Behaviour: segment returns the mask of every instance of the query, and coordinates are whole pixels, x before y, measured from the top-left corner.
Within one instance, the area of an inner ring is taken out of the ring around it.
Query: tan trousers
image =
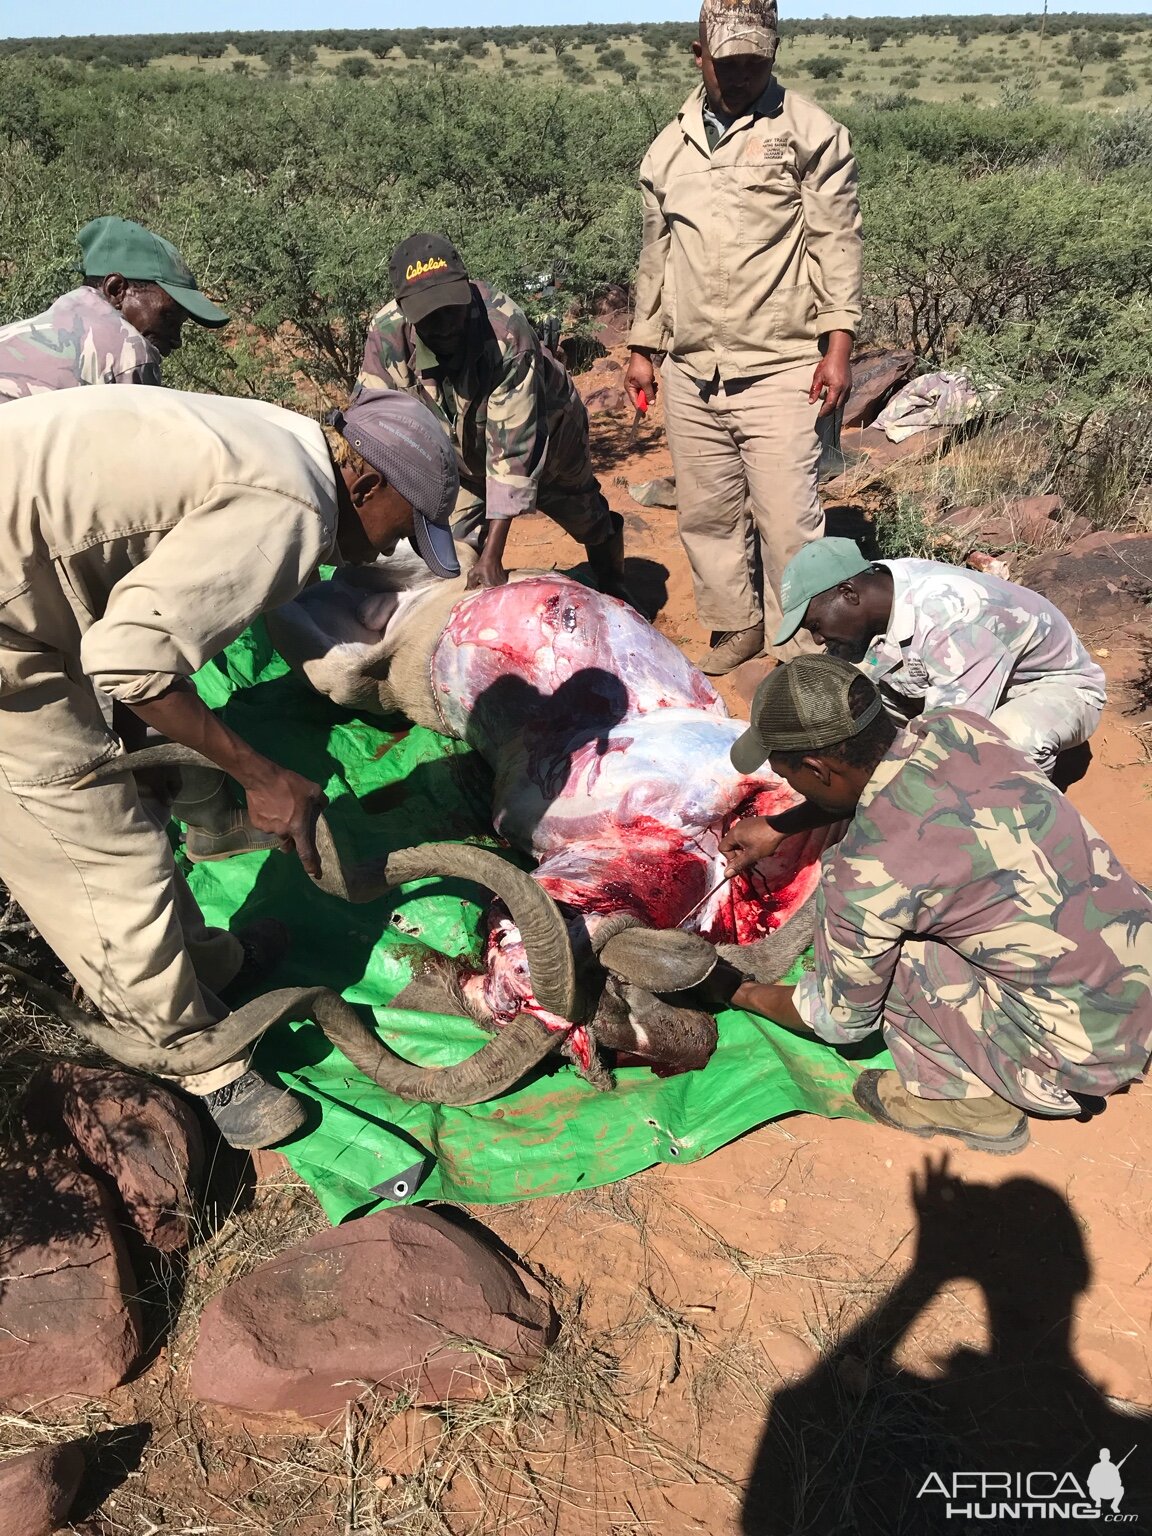
[[[770,644],[782,617],[777,593],[783,568],[803,544],[824,535],[824,517],[816,489],[821,446],[815,425],[820,406],[807,403],[815,364],[786,370],[727,393],[721,384],[705,398],[693,376],[669,357],[662,367],[666,426],[676,475],[679,531],[693,573],[698,617],[712,631],[740,631],[764,621],[768,651],[784,660],[815,648],[805,633],[777,650]],[[761,542],[765,575],[763,608],[753,584],[746,544],[747,518],[752,517]]]
[[[106,785],[73,789],[76,780],[116,751],[93,687],[57,655],[0,649],[0,878],[109,1024],[136,1039],[166,1050],[209,1031],[228,1011],[214,994],[236,976],[244,955],[238,939],[220,929],[209,929],[175,861],[162,825],[147,812],[129,775]],[[207,1093],[239,1078],[247,1064],[241,1059],[180,1082],[190,1092]]]

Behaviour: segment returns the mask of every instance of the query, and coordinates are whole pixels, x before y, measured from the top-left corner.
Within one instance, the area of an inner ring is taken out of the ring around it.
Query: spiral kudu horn
[[[182,1077],[207,1072],[240,1056],[270,1028],[286,1020],[312,1019],[358,1070],[389,1093],[406,1100],[462,1107],[484,1102],[511,1089],[560,1042],[560,1037],[528,1014],[520,1014],[463,1063],[443,1068],[423,1068],[401,1058],[367,1028],[352,1007],[335,992],[322,987],[281,989],[264,995],[232,1013],[202,1036],[168,1050],[158,1049],[94,1019],[53,988],[14,967],[0,963],[0,973],[13,977],[34,999],[112,1059],[128,1067],[166,1077]]]
[[[326,893],[357,904],[375,900],[392,887],[423,878],[444,877],[465,879],[487,887],[505,904],[523,939],[534,995],[542,1007],[564,1019],[572,1019],[577,1004],[575,962],[564,919],[552,899],[528,874],[488,850],[465,844],[429,844],[398,851],[384,858],[347,865],[343,863],[323,813],[317,818],[316,843],[322,867],[315,883]],[[190,749],[170,744],[116,757],[89,773],[76,787],[104,781],[122,772],[164,766],[214,767],[210,760]]]

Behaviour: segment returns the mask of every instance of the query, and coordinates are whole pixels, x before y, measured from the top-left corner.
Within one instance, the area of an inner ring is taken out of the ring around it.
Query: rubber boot
[[[592,572],[594,585],[598,591],[622,600],[644,615],[644,610],[624,582],[624,525],[622,515],[613,511],[610,515],[613,530],[609,538],[595,545],[585,545],[586,556]]]
[[[225,859],[238,854],[282,847],[279,838],[256,831],[251,825],[244,810],[238,803],[227,777],[222,770],[184,765],[181,769],[181,788],[172,805],[172,815],[187,825],[185,848],[190,863]]]

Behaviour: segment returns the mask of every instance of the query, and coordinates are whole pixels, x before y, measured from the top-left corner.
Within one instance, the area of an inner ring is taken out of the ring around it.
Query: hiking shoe
[[[234,1082],[201,1097],[221,1135],[234,1149],[255,1150],[275,1146],[299,1132],[307,1122],[307,1112],[303,1103],[288,1091],[269,1083],[255,1071],[250,1070]]]
[[[243,950],[243,960],[237,973],[225,987],[217,992],[222,1002],[231,1007],[233,998],[239,998],[256,989],[261,982],[274,971],[291,949],[291,933],[284,923],[274,918],[260,918],[242,927],[235,934]]]
[[[710,648],[699,664],[701,670],[708,676],[719,676],[729,673],[737,667],[761,654],[764,647],[764,631],[762,622],[749,628],[733,632],[712,632],[710,640]]]
[[[896,1071],[870,1069],[861,1073],[853,1086],[853,1096],[857,1104],[876,1120],[892,1128],[925,1138],[941,1135],[954,1137],[972,1149],[1003,1155],[1013,1154],[1022,1150],[1031,1140],[1027,1117],[1013,1105],[996,1096],[974,1099],[923,1099],[909,1092]]]

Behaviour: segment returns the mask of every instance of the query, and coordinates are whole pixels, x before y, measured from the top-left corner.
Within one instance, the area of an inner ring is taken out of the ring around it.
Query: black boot
[[[624,582],[624,524],[622,515],[614,511],[610,514],[613,531],[607,539],[597,544],[584,546],[596,589],[603,593],[617,598],[627,603],[643,614],[644,610]]]

